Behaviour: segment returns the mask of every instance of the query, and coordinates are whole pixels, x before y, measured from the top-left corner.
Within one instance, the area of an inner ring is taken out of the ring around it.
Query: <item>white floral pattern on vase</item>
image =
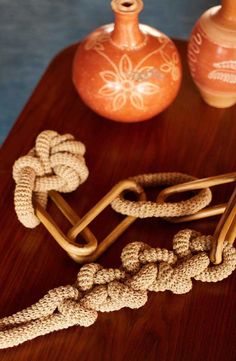
[[[145,55],[136,66],[134,66],[128,54],[123,54],[118,64],[115,64],[105,51],[105,45],[111,41],[111,32],[112,28],[108,27],[106,32],[97,32],[85,42],[84,46],[85,50],[94,50],[99,54],[106,59],[107,63],[111,66],[111,70],[104,70],[98,73],[104,83],[98,91],[99,95],[107,98],[111,98],[112,102],[112,110],[115,111],[121,110],[126,104],[129,101],[132,106],[136,109],[143,110],[145,109],[144,100],[144,96],[148,95],[152,95],[160,92],[160,87],[157,83],[157,79],[155,82],[146,81],[151,77],[157,75],[159,72],[159,79],[163,79],[165,73],[169,73],[174,82],[178,82],[180,78],[179,60],[177,52],[175,50],[170,57],[164,49],[167,44],[171,47],[174,47],[165,36],[158,36],[159,47]],[[149,58],[157,54],[159,52],[163,61],[159,69],[152,66],[146,65]]]
[[[170,72],[173,80],[176,81],[178,81],[180,76],[180,72],[178,64],[179,64],[177,52],[173,52],[171,57],[166,53],[162,50],[161,49],[160,53],[165,63],[161,65],[160,69],[161,71],[166,73]]]
[[[130,76],[138,70],[141,73],[154,68],[152,67],[145,66],[138,69],[134,67],[131,60],[127,54],[123,54],[117,67],[114,63],[114,71],[108,70],[103,71],[99,73],[105,84],[99,89],[99,93],[101,96],[110,97],[112,98],[112,106],[114,111],[120,110],[126,103],[129,100],[134,108],[139,109],[144,109],[144,104],[143,95],[151,95],[159,92],[160,89],[158,85],[147,81],[143,82],[138,81],[134,79]]]
[[[215,80],[220,80],[220,81],[232,84],[236,84],[236,60],[231,60],[227,61],[224,61],[212,64],[215,69],[208,73],[208,79]]]

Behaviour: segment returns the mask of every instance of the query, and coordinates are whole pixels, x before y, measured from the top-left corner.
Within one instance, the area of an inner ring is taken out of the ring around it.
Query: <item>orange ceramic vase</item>
[[[99,28],[90,34],[79,46],[75,56],[73,67],[73,79],[75,86],[84,102],[96,112],[101,115],[112,120],[123,122],[134,122],[147,120],[164,110],[176,97],[181,81],[181,68],[180,59],[176,47],[168,37],[159,31],[146,25],[139,25],[138,16],[143,7],[143,2],[139,0],[113,0],[111,4],[115,15],[115,24],[106,25]]]
[[[204,13],[194,27],[190,40],[188,48],[188,61],[193,79],[203,98],[209,105],[221,108],[230,107],[236,103],[236,0],[222,0],[222,6],[218,6],[211,8]]]

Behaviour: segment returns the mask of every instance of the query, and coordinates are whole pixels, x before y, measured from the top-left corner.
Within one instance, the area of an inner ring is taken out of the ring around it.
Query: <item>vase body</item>
[[[125,1],[113,0],[112,5],[115,16],[115,24],[106,25],[99,28],[90,34],[79,46],[74,59],[73,70],[73,81],[77,90],[84,102],[96,112],[101,115],[112,120],[124,122],[134,122],[146,120],[163,111],[176,97],[181,81],[181,65],[177,49],[173,43],[167,36],[155,29],[138,23],[138,14],[142,8],[142,0]]]
[[[200,18],[196,24],[191,35],[188,47],[188,61],[192,77],[203,98],[209,105],[221,108],[229,107],[236,104],[236,0],[223,0],[221,6],[214,7],[206,11]]]

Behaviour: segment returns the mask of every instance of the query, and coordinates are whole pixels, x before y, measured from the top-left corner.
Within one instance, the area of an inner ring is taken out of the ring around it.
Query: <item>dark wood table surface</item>
[[[72,60],[76,49],[75,45],[64,50],[53,60],[11,131],[0,152],[0,268],[1,275],[0,294],[0,317],[11,314],[34,303],[50,289],[62,285],[73,283],[79,268],[55,242],[42,225],[32,230],[26,229],[17,221],[13,205],[14,184],[11,173],[13,162],[31,148],[38,133],[45,129],[53,129],[63,133],[70,132],[87,145],[86,159],[90,172],[89,180],[75,192],[64,196],[80,215],[84,214],[118,181],[144,172],[177,171],[203,177],[236,171],[236,107],[222,110],[209,107],[201,99],[190,77],[186,62],[186,43],[177,42],[184,66],[184,77],[180,92],[176,100],[166,111],[149,121],[137,124],[124,124],[112,122],[96,115],[81,102],[72,84],[71,77]],[[184,295],[174,295],[170,292],[158,293],[149,293],[149,301],[143,308],[136,310],[124,309],[117,312],[100,314],[96,323],[89,328],[75,327],[38,338],[14,348],[0,351],[0,361],[72,360],[125,360],[198,361],[202,360],[235,361],[236,357],[235,304],[236,272],[227,279],[215,284],[195,282],[192,292]],[[213,233],[219,218],[215,218],[185,224],[171,225],[160,219],[137,220],[129,229],[98,261],[104,266],[118,266],[122,247],[131,241],[143,241],[155,246],[171,248],[172,237],[180,229],[190,227],[209,235]],[[90,227],[100,240],[123,217],[108,208]],[[214,188],[214,203],[227,201],[233,189],[233,184]],[[69,226],[51,203],[48,209],[64,227]],[[154,198],[157,191],[149,195]]]

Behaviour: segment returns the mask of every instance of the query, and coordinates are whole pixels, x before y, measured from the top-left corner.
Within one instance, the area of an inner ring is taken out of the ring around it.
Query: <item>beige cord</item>
[[[88,327],[96,321],[99,312],[110,312],[126,307],[134,309],[142,307],[147,302],[148,296],[148,291],[158,292],[168,290],[180,295],[189,292],[192,287],[192,279],[208,282],[217,282],[229,276],[234,270],[236,266],[236,249],[231,245],[225,243],[223,253],[223,263],[217,266],[210,266],[209,252],[212,236],[203,236],[193,230],[182,230],[173,238],[173,251],[157,248],[151,248],[147,244],[138,242],[130,243],[123,249],[121,257],[122,265],[120,269],[105,269],[98,264],[93,263],[85,265],[79,271],[75,285],[59,287],[50,291],[38,302],[30,307],[11,316],[0,320],[0,349],[16,346],[26,341],[51,332],[77,325]]]
[[[47,130],[40,133],[36,140],[35,147],[25,156],[20,157],[14,164],[13,169],[13,177],[16,183],[14,199],[16,213],[20,222],[27,227],[32,228],[36,227],[40,222],[35,214],[33,200],[39,203],[44,208],[46,208],[48,193],[51,190],[62,192],[72,192],[82,183],[87,179],[89,173],[84,159],[85,147],[81,142],[75,141],[73,136],[69,134],[61,135],[54,131]],[[153,217],[175,217],[193,214],[204,208],[211,202],[212,196],[209,187],[201,190],[191,198],[185,201],[166,203],[167,202],[159,203],[147,201],[140,201],[134,202],[124,199],[122,194],[112,202],[112,208],[116,211],[123,214],[140,218]],[[139,187],[167,186],[195,180],[196,178],[185,174],[173,172],[159,173],[140,175],[129,179],[138,183]]]
[[[200,210],[204,208],[211,202],[212,198],[211,190],[208,188],[204,188],[191,198],[180,202],[164,202],[160,203],[148,201],[132,201],[124,199],[124,195],[121,195],[114,200],[111,205],[114,210],[122,214],[140,218],[155,217],[177,217],[195,214]],[[195,180],[196,178],[185,174],[174,172],[168,172],[164,173],[145,174],[128,178],[143,188],[146,188],[158,186],[169,186],[187,182]]]
[[[83,156],[85,152],[85,147],[83,143],[74,140],[73,136],[69,134],[61,135],[54,131],[47,130],[40,133],[37,137],[35,147],[27,155],[20,158],[16,161],[13,167],[13,177],[16,183],[15,193],[14,197],[15,209],[19,220],[25,227],[32,228],[36,227],[41,222],[35,215],[33,203],[33,198],[44,208],[46,209],[48,193],[51,190],[56,190],[60,192],[73,192],[82,183],[87,179],[89,173]]]
[[[100,265],[93,263],[83,266],[78,273],[76,284],[72,286],[63,286],[50,291],[37,303],[28,308],[13,315],[0,320],[0,349],[16,346],[41,335],[76,325],[88,327],[96,321],[98,312],[108,312],[118,310],[124,307],[139,308],[147,302],[147,295],[148,291],[158,292],[168,290],[179,295],[190,291],[192,287],[192,278],[205,282],[217,282],[229,276],[234,270],[236,266],[236,250],[231,244],[224,244],[223,261],[220,265],[210,267],[209,251],[211,246],[212,236],[203,236],[193,230],[182,230],[173,238],[173,251],[157,248],[151,248],[147,244],[138,242],[130,243],[123,249],[121,257],[122,265],[120,269],[104,269]],[[50,130],[41,133],[37,138],[35,147],[28,154],[15,162],[13,170],[13,176],[16,182],[15,197],[15,207],[19,220],[27,227],[33,228],[38,225],[39,221],[35,215],[33,203],[34,199],[46,208],[48,192],[53,189],[62,192],[69,192],[74,190],[87,179],[88,173],[84,158],[85,148],[83,144],[74,140],[73,136],[68,134],[62,135]],[[211,200],[211,192],[208,188],[202,190],[189,200],[173,203],[135,202],[125,200],[122,196],[113,201],[112,205],[115,210],[121,213],[141,218],[150,217],[174,217],[192,214],[208,205]],[[131,178],[141,186],[170,185],[189,181],[195,178],[179,173],[158,173],[142,175]]]

